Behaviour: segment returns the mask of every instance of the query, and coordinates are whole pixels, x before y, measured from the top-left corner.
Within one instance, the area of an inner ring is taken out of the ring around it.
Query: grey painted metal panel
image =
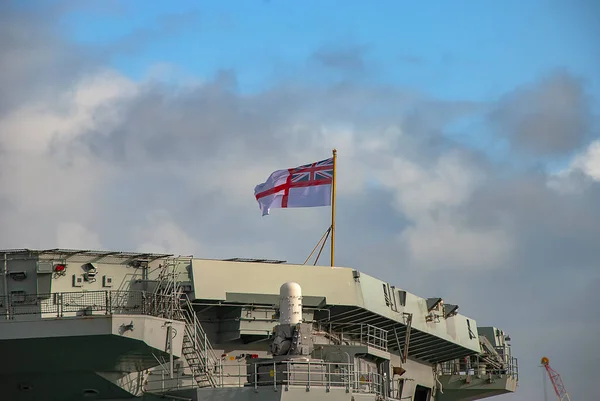
[[[283,282],[294,281],[301,284],[304,297],[325,298],[325,302],[331,309],[331,319],[338,322],[366,323],[383,326],[387,329],[404,327],[404,313],[413,313],[413,333],[422,333],[430,346],[430,354],[424,359],[432,361],[442,358],[467,355],[479,352],[480,348],[477,336],[469,334],[469,323],[472,329],[476,331],[476,322],[458,314],[447,319],[441,316],[436,320],[428,321],[429,313],[426,300],[406,292],[405,306],[396,304],[396,310],[392,310],[387,304],[383,288],[387,283],[362,273],[356,278],[355,270],[346,268],[298,265],[280,265],[253,263],[246,263],[192,259],[192,270],[195,295],[198,300],[222,302],[228,301],[228,294],[247,294],[243,301],[268,299],[270,305],[278,298],[279,287]],[[455,344],[455,352],[440,354],[439,358],[435,356],[435,345]],[[252,271],[252,280],[248,280],[248,271]],[[268,294],[272,298],[264,298]]]
[[[37,277],[37,287],[36,292],[39,294],[45,294],[41,296],[43,297],[48,297],[51,292],[52,276],[51,274],[38,274]]]
[[[493,375],[490,377],[487,375],[476,376],[478,375],[462,376],[454,375],[452,376],[444,376],[440,377],[440,382],[442,383],[443,393],[438,393],[436,397],[436,401],[458,401],[466,399],[473,399],[473,400],[506,394],[516,392],[517,382],[513,377],[505,375]]]
[[[94,372],[82,370],[62,371],[53,371],[41,369],[35,375],[15,373],[0,376],[1,390],[1,399],[9,401],[80,401],[88,398],[84,397],[84,391],[96,390],[103,400],[131,400],[131,393],[117,386]]]
[[[55,319],[36,319],[21,321],[6,321],[0,323],[0,340],[8,353],[15,347],[18,341],[34,340],[47,343],[49,347],[53,347],[52,342],[58,341],[62,338],[71,339],[88,339],[92,342],[94,338],[105,336],[141,342],[158,352],[166,351],[165,347],[167,335],[165,324],[166,320],[150,316],[134,315],[116,315],[112,316],[95,316]],[[172,321],[176,332],[173,340],[175,356],[179,358],[183,339],[184,322]],[[87,352],[83,348],[79,356],[83,357],[94,349]],[[44,357],[47,352],[41,352],[39,357]],[[64,353],[68,348],[58,347]],[[33,370],[36,366],[30,366]]]

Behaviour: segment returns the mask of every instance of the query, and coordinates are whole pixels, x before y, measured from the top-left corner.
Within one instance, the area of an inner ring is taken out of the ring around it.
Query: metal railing
[[[388,352],[388,331],[375,326],[363,323],[356,324],[348,323],[319,323],[317,330],[328,333],[329,342],[352,344],[366,345],[384,351]]]
[[[508,354],[504,355],[500,354],[503,359],[502,365],[488,363],[490,359],[482,355],[478,355],[441,363],[441,375],[456,375],[487,376],[491,375],[496,376],[506,376],[511,377],[518,381],[518,362],[516,358]]]
[[[258,362],[253,364],[248,376],[248,384],[256,388],[260,386],[303,386],[308,390],[312,387],[342,387],[352,392],[382,394],[383,384],[381,376],[375,372],[364,372],[356,371],[353,364],[342,363],[299,361],[286,361],[281,363],[269,362]]]
[[[362,393],[383,396],[386,391],[394,394],[394,389],[386,386],[383,376],[375,372],[355,370],[354,364],[316,361],[283,361],[279,362],[267,361],[252,362],[240,361],[240,363],[225,363],[221,365],[220,373],[217,377],[219,381],[218,387],[231,388],[252,387],[256,389],[261,388],[274,388],[283,387],[287,389],[294,387],[300,387],[308,391],[312,389],[324,389],[339,388],[344,389],[350,393]],[[146,385],[148,389],[167,391],[198,387],[192,381],[189,375],[180,375],[173,380],[169,380],[165,371],[158,370],[153,372],[147,380]],[[394,387],[394,383],[390,381],[390,387]]]
[[[152,295],[162,297],[160,309],[166,314],[162,317],[185,321],[185,329],[183,333],[182,354],[190,370],[194,380],[199,387],[217,387],[218,383],[215,377],[218,372],[220,361],[216,356],[207,335],[200,322],[187,295],[181,286],[177,276],[181,273],[177,267],[191,264],[191,258],[183,257],[170,260],[162,266],[157,278],[157,284]]]
[[[15,294],[0,297],[0,319],[13,319],[17,316],[36,315],[42,318],[99,315],[132,314],[159,316],[163,313],[160,306],[164,304],[161,296],[142,291],[130,291],[108,290],[105,291],[65,292],[45,294]]]
[[[220,361],[214,352],[207,335],[199,321],[195,312],[187,296],[184,296],[184,306],[178,310],[180,312],[175,317],[183,319],[186,323],[182,351],[185,357],[197,383],[213,387],[217,387],[218,383],[215,377],[219,372]]]

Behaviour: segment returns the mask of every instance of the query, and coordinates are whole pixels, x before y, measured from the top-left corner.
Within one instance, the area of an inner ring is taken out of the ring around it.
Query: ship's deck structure
[[[0,251],[0,351],[7,362],[0,367],[0,390],[7,400],[32,400],[65,401],[85,399],[123,400],[127,399],[218,400],[374,400],[379,399],[423,401],[474,400],[516,391],[518,379],[517,365],[505,333],[494,327],[479,327],[474,319],[458,314],[458,307],[438,297],[421,298],[392,283],[387,283],[352,268],[297,265],[271,260],[214,260],[156,254],[77,250],[16,250]],[[282,284],[292,282],[300,288],[299,320],[289,323]]]

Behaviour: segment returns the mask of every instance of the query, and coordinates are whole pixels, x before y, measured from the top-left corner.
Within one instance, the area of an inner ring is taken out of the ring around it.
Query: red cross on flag
[[[268,215],[271,208],[314,207],[331,205],[332,186],[334,171],[334,159],[331,158],[294,168],[274,171],[264,183],[257,185],[254,192],[263,216]]]

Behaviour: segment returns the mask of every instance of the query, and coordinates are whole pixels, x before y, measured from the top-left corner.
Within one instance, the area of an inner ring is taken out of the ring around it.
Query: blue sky
[[[350,79],[379,84],[396,84],[416,89],[445,100],[492,101],[523,84],[532,84],[558,69],[565,69],[584,79],[596,99],[600,98],[600,51],[593,38],[600,37],[600,28],[593,22],[600,9],[592,0],[564,1],[483,1],[431,1],[427,2],[387,1],[370,2],[310,1],[297,2],[278,0],[152,2],[135,0],[126,2],[94,3],[67,14],[63,27],[71,39],[82,44],[107,45],[120,43],[122,48],[111,57],[113,66],[133,79],[146,77],[151,67],[160,64],[169,65],[182,75],[202,80],[213,76],[220,68],[235,71],[239,91],[250,93],[263,90],[281,81],[302,79],[308,82],[318,82]],[[507,147],[486,134],[486,126],[468,119],[446,134],[500,158],[507,155]],[[329,70],[316,62],[314,56],[319,51],[339,52],[355,59],[354,69]],[[547,164],[553,168],[563,167],[568,158]]]
[[[392,1],[365,2],[311,1],[295,2],[280,0],[150,2],[136,0],[119,3],[118,7],[106,6],[103,13],[91,8],[72,13],[64,24],[75,40],[85,43],[106,43],[116,41],[141,30],[158,29],[158,24],[165,15],[181,14],[149,43],[132,53],[118,55],[113,61],[118,69],[135,78],[143,76],[149,65],[159,62],[171,63],[198,77],[210,76],[219,68],[235,69],[242,90],[258,90],[285,75],[288,68],[295,69],[306,64],[314,52],[324,47],[349,49],[362,48],[367,65],[376,73],[370,79],[413,86],[441,97],[451,99],[488,100],[518,85],[532,81],[556,68],[566,68],[591,80],[595,89],[599,87],[600,50],[592,45],[594,34],[600,35],[600,28],[594,27],[594,10],[600,8],[591,1],[450,1],[424,2]]]

